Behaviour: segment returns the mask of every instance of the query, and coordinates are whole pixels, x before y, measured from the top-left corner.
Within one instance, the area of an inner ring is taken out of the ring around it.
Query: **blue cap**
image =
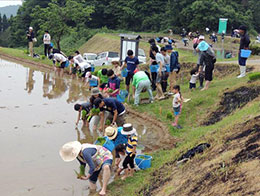
[[[167,50],[172,50],[174,48],[170,45],[166,45],[165,48]]]
[[[200,51],[205,51],[209,48],[209,44],[207,42],[203,41],[199,43],[198,48]]]

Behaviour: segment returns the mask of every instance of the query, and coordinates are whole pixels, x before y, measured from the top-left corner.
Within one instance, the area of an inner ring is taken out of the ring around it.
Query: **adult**
[[[162,69],[162,78],[161,82],[162,90],[164,93],[167,91],[167,86],[168,86],[167,82],[169,74],[167,71],[167,68],[165,67],[170,66],[170,57],[167,53],[167,51],[165,47],[162,47],[161,50],[161,54],[163,55],[164,59],[164,61]]]
[[[82,180],[89,180],[90,188],[90,189],[95,191],[96,189],[96,183],[98,179],[98,177],[101,171],[103,171],[103,185],[101,190],[98,195],[106,195],[107,187],[111,174],[111,168],[113,160],[113,157],[110,151],[103,147],[98,145],[88,144],[89,143],[81,144],[80,142],[76,141],[72,141],[67,143],[63,145],[59,152],[60,155],[62,159],[66,162],[70,162],[76,159],[80,162],[81,165],[85,168],[86,164],[88,164],[89,168],[88,174],[87,175],[79,176],[78,178]]]
[[[49,55],[49,49],[51,42],[51,37],[48,31],[49,30],[46,30],[44,36],[43,37],[44,49],[44,53],[46,57]]]
[[[49,55],[49,59],[53,60],[54,64],[54,69],[55,73],[57,70],[59,75],[60,73],[61,78],[63,75],[64,69],[66,65],[67,61],[67,58],[61,54],[57,53],[53,54],[51,54]]]
[[[109,119],[112,123],[110,124],[114,125],[116,122],[117,126],[123,126],[123,125],[125,121],[125,113],[126,113],[124,105],[116,99],[114,98],[107,98],[103,99],[97,98],[96,100],[95,98],[94,104],[95,108],[99,108],[101,112],[100,115],[101,118],[100,123],[100,127],[102,131],[104,130],[105,118],[105,111],[108,111],[109,113],[107,119]]]
[[[49,54],[52,54],[50,53],[55,54],[56,53],[61,54],[66,57],[67,57],[65,53],[60,50],[55,48],[51,45],[50,44],[49,50]]]
[[[137,67],[138,69],[139,62],[138,58],[134,56],[134,54],[132,50],[128,50],[127,53],[128,56],[125,59],[125,61],[122,67],[121,66],[121,71],[126,65],[128,73],[128,74],[125,81],[126,87],[126,89],[129,93],[129,88],[131,80],[133,79],[134,71]],[[129,94],[130,96],[130,93]]]
[[[179,64],[179,63],[178,59],[179,55],[177,51],[173,51],[173,49],[171,45],[166,45],[166,47],[165,48],[170,56],[170,70],[169,79],[170,87],[169,94],[171,95],[175,94],[173,92],[173,87],[176,85],[177,81],[177,74],[178,74],[180,69]]]
[[[203,91],[208,89],[210,84],[213,79],[214,62],[215,63],[216,62],[216,58],[213,50],[209,45],[209,44],[204,41],[200,42],[197,48],[197,50],[201,51],[200,63],[200,67],[201,66],[205,65],[205,81],[206,79],[205,87],[202,89],[201,90]]]
[[[250,40],[249,36],[247,32],[247,27],[243,25],[242,24],[239,28],[238,33],[239,33],[241,37],[240,39],[239,56],[238,60],[240,68],[240,75],[236,78],[240,78],[245,77],[246,73],[246,64],[247,58],[245,58],[241,57],[241,51],[242,49],[247,50],[249,49]]]
[[[85,60],[82,56],[79,51],[75,51],[75,56],[73,58],[76,64],[80,64],[84,62],[85,62]]]
[[[110,126],[105,129],[105,137],[106,135],[109,139],[110,140],[114,142],[115,146],[116,147],[119,145],[122,144],[126,144],[127,142],[127,136],[122,134],[121,132],[122,128],[120,127],[118,128]],[[121,161],[119,153],[117,149],[118,148],[115,148],[115,166],[118,168]]]
[[[155,57],[157,64],[158,62],[159,67],[156,80],[156,84],[157,96],[156,94],[155,99],[160,99],[160,100],[165,98],[164,94],[162,90],[161,83],[162,75],[162,71],[164,62],[164,58],[162,54],[158,52],[160,51],[159,50],[157,46],[153,46],[155,47],[152,47],[152,52]]]
[[[35,40],[35,36],[33,31],[33,27],[29,27],[29,31],[27,31],[28,46],[29,48],[29,56],[33,57],[33,43]]]
[[[199,80],[200,84],[199,88],[202,89],[203,89],[204,85],[203,87],[204,77],[205,77],[204,74],[205,65],[201,65],[200,67],[201,50],[200,52],[200,50],[196,50],[198,54],[197,67],[197,68],[199,72]],[[194,48],[198,48],[196,47],[198,46],[200,42],[205,41],[205,37],[202,35],[200,35],[197,41],[194,45]]]
[[[135,98],[134,103],[137,107],[139,105],[140,97],[141,92],[145,89],[147,90],[149,95],[149,99],[152,104],[153,100],[153,96],[151,88],[151,83],[149,78],[145,72],[144,71],[140,71],[136,69],[134,73],[133,80],[133,85],[135,89]]]

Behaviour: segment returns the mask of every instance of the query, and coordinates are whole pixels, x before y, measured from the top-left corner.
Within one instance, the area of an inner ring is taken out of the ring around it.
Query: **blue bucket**
[[[128,70],[126,68],[121,71],[121,76],[123,77],[127,77],[128,74]]]
[[[151,167],[151,164],[152,156],[146,155],[137,155],[135,159],[135,162],[137,166],[141,169],[146,169]],[[143,157],[146,159],[141,158]]]
[[[70,63],[68,60],[67,60],[65,64],[65,67],[68,67]]]
[[[150,65],[150,70],[152,73],[157,72],[158,72],[159,66],[160,65]]]
[[[95,80],[90,79],[89,82],[90,87],[97,87],[98,86],[98,82],[99,81]]]
[[[119,102],[123,103],[125,100],[125,96],[123,96],[119,94],[118,93],[117,97],[116,97]]]
[[[166,72],[170,72],[170,64],[166,64]]]
[[[128,95],[128,91],[126,90],[120,90],[120,95],[124,96],[125,97],[129,96]]]
[[[105,136],[106,137],[102,137],[106,139],[106,141],[103,145],[103,147],[104,147],[110,151],[111,152],[114,150],[115,146],[113,142],[114,141],[109,140],[109,138]],[[99,142],[96,140],[94,144],[97,145],[99,145]]]
[[[247,50],[241,49],[241,54],[239,55],[243,58],[249,58],[251,54],[252,51],[251,50]]]
[[[94,72],[95,70],[95,69],[94,65],[91,65],[91,72]]]

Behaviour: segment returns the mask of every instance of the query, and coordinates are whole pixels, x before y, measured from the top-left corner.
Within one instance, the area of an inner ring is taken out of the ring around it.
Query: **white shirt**
[[[67,61],[67,58],[62,55],[63,54],[55,53],[53,59],[55,61],[63,62]]]
[[[86,62],[83,62],[78,64],[82,72],[86,71],[84,70],[90,67],[92,66],[90,64]]]
[[[174,95],[173,102],[172,103],[174,108],[176,108],[180,106],[180,103],[178,101],[181,97],[179,93],[177,93]]]
[[[194,74],[191,76],[190,83],[195,84],[196,84],[197,77],[199,76],[199,72],[198,74]]]
[[[43,43],[46,44],[51,44],[51,38],[50,34],[46,33],[45,35],[44,33],[43,39]]]
[[[83,63],[85,61],[81,54],[79,54],[73,57],[75,63],[78,64]]]
[[[91,75],[91,78],[87,77],[86,76],[86,81],[89,82],[89,80],[98,81],[98,77],[93,75]]]

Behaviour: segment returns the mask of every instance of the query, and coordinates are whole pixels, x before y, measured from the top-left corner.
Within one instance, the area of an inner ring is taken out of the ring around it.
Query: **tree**
[[[0,34],[2,31],[3,26],[2,21],[2,17],[0,13]]]
[[[69,33],[73,27],[79,26],[83,24],[88,20],[90,20],[90,15],[93,11],[93,7],[89,6],[84,6],[83,1],[79,0],[68,0],[64,3],[60,4],[57,0],[52,0],[45,9],[40,7],[41,6],[36,6],[33,10],[31,17],[35,19],[33,24],[38,23],[41,29],[40,33],[41,32],[47,29],[50,33],[59,50],[61,49],[60,42],[63,36]]]
[[[9,24],[6,16],[4,13],[2,21],[2,25],[3,33],[9,26]]]

